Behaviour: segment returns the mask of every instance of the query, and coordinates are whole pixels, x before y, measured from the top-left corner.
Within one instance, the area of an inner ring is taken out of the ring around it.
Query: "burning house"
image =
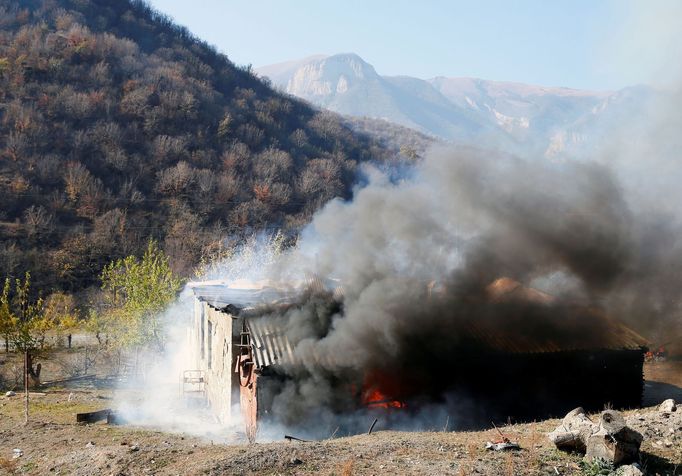
[[[563,414],[578,404],[596,411],[608,403],[617,409],[641,405],[643,386],[642,364],[647,342],[640,335],[597,309],[557,302],[552,296],[524,286],[510,279],[501,278],[486,287],[484,296],[473,297],[457,315],[445,321],[449,324],[437,330],[425,325],[422,331],[413,331],[398,344],[401,356],[389,362],[375,362],[358,373],[333,372],[334,393],[349,397],[335,400],[335,412],[378,408],[415,414],[422,406],[437,404],[454,406],[453,413],[467,407],[466,418],[460,418],[458,427],[466,427],[495,419],[528,419]],[[213,283],[194,283],[195,313],[191,336],[194,359],[209,404],[222,422],[238,422],[243,416],[250,439],[255,437],[257,421],[269,412],[283,380],[297,378],[306,373],[291,370],[311,366],[302,361],[286,315],[301,296],[293,290],[283,290],[266,283]],[[331,367],[320,361],[334,357],[315,355],[321,367]],[[437,300],[438,291],[430,286],[428,295]],[[437,312],[448,312],[448,305],[441,302]],[[262,307],[268,308],[268,318],[262,317]],[[273,317],[273,310],[282,314],[282,318]]]
[[[187,370],[183,376],[183,388],[203,394],[218,419],[224,423],[233,423],[244,419],[247,423],[247,434],[254,435],[257,415],[257,394],[256,379],[258,373],[269,366],[281,361],[285,356],[293,361],[293,350],[285,336],[266,327],[259,326],[257,319],[248,317],[248,310],[264,305],[285,304],[294,300],[294,293],[281,290],[263,283],[233,283],[229,285],[218,282],[191,283],[195,296],[193,325],[190,331],[192,361],[196,363],[196,368]]]

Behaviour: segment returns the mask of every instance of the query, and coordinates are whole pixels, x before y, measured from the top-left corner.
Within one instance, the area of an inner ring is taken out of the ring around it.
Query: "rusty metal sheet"
[[[256,439],[258,428],[258,415],[257,392],[257,375],[253,366],[250,366],[250,376],[246,385],[240,385],[240,407],[246,435],[249,442],[253,443]]]
[[[623,324],[599,311],[577,306],[573,308],[564,308],[559,316],[526,317],[522,316],[517,317],[518,326],[506,326],[494,321],[478,320],[474,317],[464,322],[458,330],[460,340],[472,346],[480,346],[496,352],[513,353],[546,353],[566,351],[603,350],[642,350],[649,345],[647,340]]]
[[[286,335],[283,328],[271,320],[255,317],[245,319],[246,326],[250,334],[253,350],[253,357],[258,369],[272,365],[279,364],[289,364],[294,363],[295,357],[294,358],[293,348]]]

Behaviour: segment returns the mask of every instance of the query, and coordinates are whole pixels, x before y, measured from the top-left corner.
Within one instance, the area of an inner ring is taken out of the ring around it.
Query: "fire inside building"
[[[597,310],[579,306],[564,306],[552,315],[534,313],[526,304],[545,306],[554,302],[554,297],[503,277],[486,288],[486,301],[507,306],[504,320],[482,315],[459,319],[456,325],[442,331],[452,335],[445,353],[436,342],[430,350],[429,337],[415,336],[415,346],[398,368],[384,368],[380,365],[366,371],[359,382],[341,382],[338,391],[352,393],[358,407],[410,412],[418,411],[420,406],[443,401],[443,395],[455,395],[469,414],[463,426],[488,424],[493,418],[522,420],[561,415],[579,405],[592,410],[601,410],[606,404],[616,408],[629,408],[641,405],[643,389],[643,363],[648,341],[628,327]],[[261,283],[240,283],[203,282],[191,284],[195,297],[195,314],[190,336],[196,368],[186,371],[185,384],[202,392],[211,408],[223,423],[244,421],[248,438],[255,438],[258,421],[268,415],[272,402],[271,382],[287,378],[278,367],[298,365],[295,345],[275,319],[261,319],[258,308],[267,304],[269,310],[294,303],[298,294]]]

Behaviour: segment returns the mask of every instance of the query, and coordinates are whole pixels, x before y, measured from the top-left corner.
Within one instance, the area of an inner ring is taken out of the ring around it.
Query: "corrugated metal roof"
[[[519,282],[510,278],[504,277],[496,280],[486,287],[486,293],[489,300],[493,302],[516,300],[520,300],[528,302],[541,303],[552,303],[556,301],[555,297],[551,295],[533,288],[525,287]]]
[[[452,336],[453,346],[504,353],[520,354],[599,350],[641,350],[649,345],[647,340],[630,328],[599,310],[583,306],[560,304],[553,296],[534,289],[525,287],[513,280],[503,277],[487,287],[487,295],[475,309],[479,311],[466,316],[454,316],[448,324],[447,334]],[[287,337],[284,326],[286,321],[271,317],[253,317],[245,317],[246,327],[250,334],[254,358],[257,368],[275,365],[299,364],[294,353],[294,347]],[[237,290],[229,296],[229,303],[265,302],[268,293],[262,294],[262,288],[245,297],[244,290]]]
[[[271,319],[255,318],[247,318],[245,322],[248,331],[250,335],[254,361],[258,369],[275,364],[295,364],[296,360],[292,346],[284,331],[284,329]]]
[[[464,319],[448,329],[453,335],[453,346],[476,351],[486,351],[513,354],[549,353],[575,351],[620,350],[640,350],[648,346],[647,340],[631,329],[597,310],[574,306],[566,306],[559,308],[553,308],[549,314],[528,308],[531,312],[525,316],[522,312],[506,322],[500,322],[500,319],[488,319],[483,316],[474,316],[470,319]],[[263,318],[255,317],[245,319],[251,336],[251,341],[257,369],[273,365],[300,365],[294,353],[294,347],[287,337],[283,327],[276,322],[276,318]],[[320,363],[320,355],[314,359]]]
[[[639,350],[648,346],[648,341],[640,335],[623,324],[612,319],[597,311],[581,308],[565,308],[554,317],[548,316],[541,318],[519,316],[518,325],[510,326],[491,321],[472,319],[462,323],[458,340],[461,345],[485,348],[492,351],[507,353],[546,353],[566,351],[603,350]]]
[[[242,309],[255,307],[263,305],[282,304],[288,304],[294,302],[300,295],[300,290],[293,288],[287,289],[268,285],[264,285],[251,287],[237,287],[229,286],[223,283],[210,283],[191,283],[190,286],[196,298],[206,302],[216,308],[223,308],[229,305]]]
[[[481,316],[474,316],[463,323],[463,339],[475,343],[482,344],[494,351],[514,353],[539,353],[582,350],[641,350],[649,345],[647,340],[621,322],[608,316],[601,310],[584,306],[559,303],[555,297],[535,289],[524,286],[517,281],[507,278],[500,278],[487,287],[487,298],[493,305],[510,306],[502,313],[507,315],[507,319],[500,319],[498,309],[492,319]]]
[[[215,308],[223,308],[229,305],[242,309],[246,309],[266,305],[292,304],[301,297],[302,292],[313,289],[325,290],[337,290],[338,282],[332,279],[322,280],[315,277],[309,277],[308,279],[295,282],[283,283],[266,280],[253,281],[247,280],[219,281],[221,280],[193,282],[188,283],[188,287],[192,290],[196,298],[206,302]]]

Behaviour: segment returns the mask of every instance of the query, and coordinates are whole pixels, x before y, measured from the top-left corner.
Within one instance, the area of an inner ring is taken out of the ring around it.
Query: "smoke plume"
[[[653,110],[650,122],[641,122],[635,134],[613,132],[611,141],[594,150],[594,157],[554,162],[541,158],[525,158],[471,148],[443,148],[434,150],[400,178],[370,165],[364,168],[365,179],[350,201],[334,200],[316,214],[293,248],[283,250],[271,242],[253,242],[212,274],[223,278],[222,269],[236,277],[284,283],[313,282],[295,305],[284,308],[265,308],[251,312],[285,330],[299,363],[268,370],[275,378],[259,380],[277,423],[288,428],[305,421],[317,424],[297,429],[303,437],[329,436],[341,421],[349,432],[367,425],[367,409],[357,411],[357,394],[368,382],[378,384],[389,397],[400,398],[406,387],[422,389],[430,398],[415,412],[392,417],[391,428],[426,428],[441,425],[453,411],[475,418],[480,408],[465,395],[452,393],[441,377],[456,359],[463,329],[474,322],[498,329],[512,340],[547,335],[579,336],[597,343],[609,330],[589,321],[573,319],[577,309],[598,309],[636,329],[657,345],[681,335],[682,229],[680,210],[679,127],[682,123],[671,103]],[[535,288],[555,298],[512,302],[490,300],[489,285],[502,276]],[[666,93],[682,106],[679,94]]]
[[[474,321],[501,327],[512,336],[535,336],[558,331],[550,327],[565,324],[559,331],[598,338],[606,329],[570,327],[575,308],[596,308],[636,329],[655,344],[682,337],[682,273],[682,169],[679,162],[682,149],[682,93],[677,83],[665,90],[657,91],[636,116],[620,118],[585,155],[558,162],[539,157],[520,157],[481,149],[448,147],[434,150],[400,178],[370,166],[364,168],[365,181],[350,201],[333,200],[314,216],[293,248],[274,254],[266,247],[267,260],[252,259],[260,253],[252,250],[236,264],[228,260],[224,269],[238,269],[247,277],[285,283],[311,281],[336,284],[308,289],[297,304],[284,309],[261,309],[260,314],[284,329],[301,365],[283,367],[271,393],[272,412],[285,425],[312,420],[330,431],[339,423],[331,409],[353,408],[349,385],[362,386],[368,375],[380,383],[385,375],[400,375],[401,384],[427,389],[432,395],[441,391],[445,405],[473,415],[477,407],[460,394],[455,401],[436,375],[446,369],[461,336],[460,329]],[[491,301],[488,296],[489,285],[502,276],[541,290],[557,299],[515,303]],[[442,405],[423,405],[414,421],[401,421],[403,425],[443,418]],[[399,395],[402,390],[393,380],[384,386]],[[343,421],[368,421],[356,412]]]

